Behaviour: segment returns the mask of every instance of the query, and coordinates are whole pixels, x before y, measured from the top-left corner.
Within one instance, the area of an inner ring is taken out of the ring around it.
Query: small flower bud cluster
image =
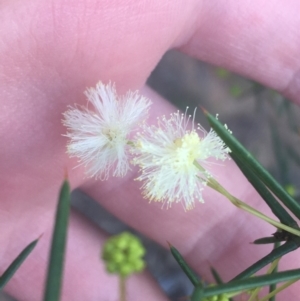
[[[145,268],[145,262],[142,257],[143,257],[145,253],[145,249],[140,241],[137,237],[132,234],[128,232],[124,232],[120,234],[113,236],[106,241],[103,247],[102,258],[106,264],[106,268],[109,273],[118,274],[123,277],[126,277],[133,273],[140,272]]]

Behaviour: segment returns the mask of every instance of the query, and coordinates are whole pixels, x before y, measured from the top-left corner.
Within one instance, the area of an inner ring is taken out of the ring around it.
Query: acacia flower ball
[[[170,208],[173,202],[183,202],[184,209],[187,210],[194,208],[195,200],[203,202],[202,191],[208,180],[211,175],[209,170],[211,165],[216,159],[224,161],[228,158],[229,149],[212,129],[208,134],[199,124],[196,130],[192,121],[192,129],[189,129],[189,121],[191,117],[178,112],[170,115],[172,116],[168,119],[164,116],[158,119],[158,125],[149,127],[144,126],[142,132],[137,134],[136,141],[135,156],[133,163],[140,166],[141,170],[141,175],[136,179],[144,182],[142,188],[144,196],[150,200],[166,203]],[[199,136],[200,131],[204,137]]]
[[[135,92],[128,91],[125,96],[121,97],[118,96],[114,85],[110,83],[106,85],[100,82],[95,87],[88,89],[85,93],[91,106],[90,108],[82,107],[73,107],[64,113],[63,123],[68,129],[66,136],[70,139],[67,148],[68,154],[72,157],[78,157],[80,163],[86,167],[86,175],[98,178],[102,180],[107,179],[110,174],[117,177],[121,177],[125,175],[129,169],[128,150],[130,144],[129,139],[129,135],[136,130],[139,126],[146,118],[151,102],[146,98]]]

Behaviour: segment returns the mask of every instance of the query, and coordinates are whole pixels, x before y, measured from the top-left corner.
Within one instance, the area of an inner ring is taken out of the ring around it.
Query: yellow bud
[[[106,268],[109,273],[115,273],[125,277],[135,272],[139,272],[143,270],[145,266],[145,263],[142,257],[145,253],[145,250],[142,244],[138,238],[129,232],[125,232],[118,235],[113,236],[107,240],[103,247],[102,258],[106,263]]]

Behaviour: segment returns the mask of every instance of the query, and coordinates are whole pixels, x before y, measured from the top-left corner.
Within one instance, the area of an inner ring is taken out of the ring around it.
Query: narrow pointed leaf
[[[216,281],[217,284],[222,284],[223,282],[218,272],[212,267],[210,269],[215,281]]]
[[[52,240],[48,270],[45,293],[44,297],[44,301],[56,301],[60,300],[60,294],[62,282],[63,269],[65,248],[66,244],[67,232],[67,228],[69,216],[70,204],[70,188],[69,184],[67,180],[65,180],[61,188],[58,203]]]
[[[281,257],[290,252],[297,249],[299,247],[299,243],[298,243],[294,241],[289,241],[277,248],[272,250],[269,254],[262,258],[231,280],[231,281],[235,281],[239,279],[242,279],[247,278],[251,276],[258,271],[264,267],[268,264],[272,262],[276,259]]]
[[[229,293],[249,290],[254,288],[266,286],[277,283],[282,282],[293,280],[300,279],[300,269],[294,269],[296,270],[291,270],[274,274],[268,275],[258,276],[245,279],[238,280],[216,286],[209,287],[205,288],[203,293],[204,297],[208,297],[216,295],[219,295],[223,293]]]
[[[266,237],[258,239],[253,242],[253,244],[267,244],[274,243],[279,241],[276,237],[272,236],[273,237]]]
[[[242,145],[233,135],[229,133],[222,123],[220,123],[217,119],[207,112],[205,111],[206,116],[209,122],[214,130],[231,150],[233,154],[237,156],[240,160],[252,170],[261,180],[296,216],[300,219],[300,206],[284,189],[269,173],[266,169],[264,169],[261,165]]]
[[[35,247],[38,241],[38,239],[30,243],[18,256],[10,265],[2,275],[0,278],[0,290],[3,288],[12,277],[24,261],[32,251]]]
[[[189,266],[185,261],[182,256],[179,252],[174,246],[170,245],[170,250],[173,256],[179,265],[190,280],[194,286],[195,286],[199,285],[199,281],[198,277],[197,277]]]
[[[292,227],[297,227],[297,223],[284,208],[276,199],[260,180],[255,174],[248,166],[243,164],[242,162],[235,153],[232,153],[232,157],[245,176],[255,189],[265,201],[270,208],[274,214],[276,216],[277,216],[280,221],[280,222]]]

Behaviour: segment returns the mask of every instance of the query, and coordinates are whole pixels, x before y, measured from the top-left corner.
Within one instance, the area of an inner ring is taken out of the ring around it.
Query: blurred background
[[[232,132],[242,143],[296,199],[300,201],[299,193],[300,181],[300,108],[274,91],[222,69],[211,66],[193,59],[177,51],[172,50],[166,54],[151,75],[148,81],[149,86],[184,111],[187,105],[193,110],[200,105],[213,114],[219,113],[219,118],[222,123],[226,123]],[[192,286],[172,257],[170,253],[145,237],[140,236],[147,249],[146,259],[148,268],[172,301],[182,300],[183,297],[191,294]],[[114,234],[130,229],[106,211],[97,203],[78,190],[72,193],[72,206],[80,211],[100,227],[109,233]],[[209,127],[202,113],[199,109],[197,119],[208,131]],[[14,301],[10,297],[0,293],[0,301]]]

